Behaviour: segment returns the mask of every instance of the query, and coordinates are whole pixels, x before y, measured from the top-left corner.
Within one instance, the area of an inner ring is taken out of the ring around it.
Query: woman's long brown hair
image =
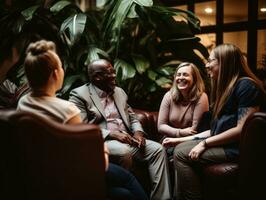
[[[243,77],[247,77],[254,81],[259,88],[263,90],[263,87],[261,82],[252,72],[248,66],[246,61],[244,57],[239,48],[232,44],[222,44],[213,49],[214,57],[218,60],[219,69],[218,80],[212,80],[212,95],[211,99],[213,108],[213,118],[217,118],[223,107],[225,103],[232,91],[237,81]]]

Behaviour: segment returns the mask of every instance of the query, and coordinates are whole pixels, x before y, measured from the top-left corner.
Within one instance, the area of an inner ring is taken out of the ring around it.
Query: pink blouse
[[[180,103],[176,104],[173,100],[170,94],[169,90],[164,96],[160,106],[158,121],[158,130],[161,134],[172,137],[176,137],[176,134],[180,131],[185,128],[189,128],[189,126],[192,130],[196,130],[198,124],[204,112],[208,111],[209,109],[209,104],[207,94],[205,93],[202,94],[198,101],[193,102],[185,104]]]

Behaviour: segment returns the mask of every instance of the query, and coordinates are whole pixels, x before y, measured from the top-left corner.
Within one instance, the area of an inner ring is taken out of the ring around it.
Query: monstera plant
[[[100,58],[110,59],[113,63],[117,73],[117,81],[120,86],[124,88],[129,97],[129,103],[134,107],[152,110],[157,110],[163,94],[168,90],[172,82],[172,77],[178,63],[185,61],[193,62],[201,69],[203,65],[202,58],[209,56],[207,50],[200,42],[198,38],[194,35],[200,32],[200,21],[194,14],[188,11],[162,6],[157,2],[150,0],[109,0],[102,8],[92,8],[83,13],[77,6],[70,1],[51,1],[45,4],[39,2],[35,5],[11,12],[5,9],[5,14],[1,15],[0,23],[10,24],[10,16],[15,14],[18,18],[12,18],[17,28],[12,30],[13,35],[18,35],[25,47],[29,42],[42,38],[53,40],[57,45],[59,54],[63,62],[65,70],[65,77],[63,89],[57,94],[63,98],[67,98],[70,90],[88,81],[87,78],[86,65],[93,60]],[[17,84],[23,82],[23,73],[22,62],[18,62],[10,71],[8,75],[14,79]],[[181,16],[184,21],[176,21],[173,16]],[[22,53],[26,48],[20,48]],[[205,76],[204,70],[201,70],[203,76]],[[6,47],[1,45],[1,50]],[[24,60],[22,55],[20,60]]]

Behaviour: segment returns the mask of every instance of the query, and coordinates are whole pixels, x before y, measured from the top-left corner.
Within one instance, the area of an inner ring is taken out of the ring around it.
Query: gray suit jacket
[[[81,111],[81,117],[84,123],[98,124],[101,127],[103,136],[105,138],[108,136],[109,132],[107,129],[107,122],[103,107],[100,101],[100,99],[93,85],[88,83],[71,91],[69,101],[73,102]],[[135,114],[132,109],[127,103],[128,98],[126,94],[122,88],[115,87],[113,96],[115,104],[126,127],[129,133],[133,133],[136,131],[140,131],[144,132],[140,123],[137,119]]]

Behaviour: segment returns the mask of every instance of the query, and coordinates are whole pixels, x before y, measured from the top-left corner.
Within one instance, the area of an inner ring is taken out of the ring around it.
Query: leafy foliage
[[[0,20],[0,25],[7,25],[8,29],[4,33],[0,32],[0,38],[7,37],[9,44],[0,44],[1,51],[9,47],[10,50],[13,45],[12,38],[16,38],[19,42],[24,44],[21,51],[24,51],[29,42],[43,38],[54,41],[57,45],[59,54],[63,62],[65,70],[65,76],[64,85],[58,95],[66,99],[70,90],[82,84],[87,81],[86,69],[86,65],[93,60],[100,58],[110,59],[113,63],[117,73],[117,81],[120,86],[124,88],[129,96],[129,103],[134,107],[143,108],[151,110],[157,110],[161,101],[162,96],[171,85],[172,81],[172,77],[176,67],[181,61],[187,61],[192,62],[202,69],[203,64],[202,57],[208,57],[208,53],[206,49],[194,35],[200,31],[200,21],[192,12],[161,6],[151,0],[109,0],[103,8],[99,9],[93,9],[83,12],[75,5],[69,1],[57,1],[48,5],[44,5],[40,2],[27,8],[23,7],[17,11],[5,10]],[[12,69],[9,74],[17,84],[21,81],[21,70],[23,55],[20,64]],[[174,16],[179,16],[183,17],[184,21],[178,21],[174,20]],[[12,37],[8,37],[7,31],[12,32]],[[204,69],[202,73],[204,77]]]

